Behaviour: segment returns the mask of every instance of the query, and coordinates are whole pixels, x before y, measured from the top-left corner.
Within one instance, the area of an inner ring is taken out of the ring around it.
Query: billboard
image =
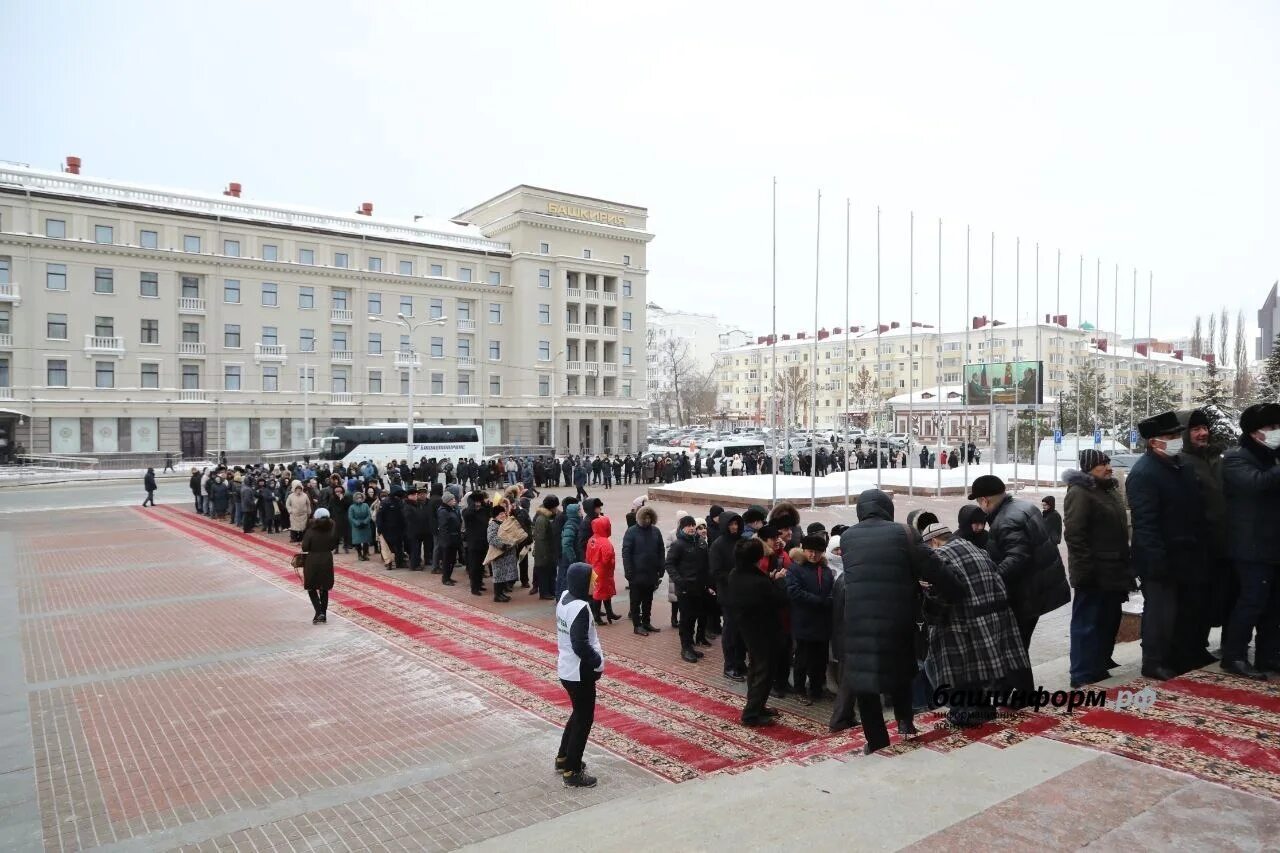
[[[965,405],[1033,405],[1043,403],[1043,381],[1042,361],[1017,361],[988,364],[966,364],[963,370]]]

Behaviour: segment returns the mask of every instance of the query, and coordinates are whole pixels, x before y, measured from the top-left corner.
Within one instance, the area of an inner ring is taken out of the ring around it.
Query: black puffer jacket
[[[720,519],[721,534],[709,545],[709,567],[712,579],[718,589],[727,588],[729,576],[734,567],[734,549],[741,536],[742,523],[739,514],[731,512],[723,512]],[[732,531],[730,527],[736,524],[736,531]],[[722,606],[727,606],[727,602],[720,602]]]
[[[637,524],[628,528],[624,535],[622,547],[622,559],[625,578],[629,584],[656,588],[664,572],[665,548],[662,534],[656,525],[656,512],[648,507],[642,507],[637,513]]]
[[[1013,611],[1020,620],[1027,620],[1050,612],[1070,601],[1070,589],[1058,548],[1050,538],[1039,509],[1029,502],[1006,495],[1003,501],[988,513],[989,535],[987,549],[1005,583]]]
[[[690,526],[681,529],[668,549],[665,562],[665,568],[678,593],[703,594],[711,585],[707,546]]]
[[[1227,538],[1231,557],[1236,560],[1280,564],[1280,462],[1277,453],[1260,445],[1249,435],[1243,435],[1240,446],[1226,453],[1223,460],[1223,476],[1227,501]]]
[[[1207,582],[1211,577],[1206,557],[1209,549],[1207,524],[1199,481],[1192,468],[1173,458],[1161,457],[1149,448],[1132,468],[1124,486],[1132,520],[1132,556],[1135,573],[1144,580],[1171,581],[1184,584]]]
[[[844,592],[842,621],[832,629],[842,634],[840,644],[843,656],[842,679],[849,679],[854,693],[887,693],[908,684],[917,672],[915,638],[921,578],[935,585],[940,596],[950,600],[964,591],[964,583],[923,544],[912,540],[905,525],[894,523],[892,498],[878,489],[868,489],[859,495],[857,505],[858,523],[841,534]]]
[[[1077,470],[1067,470],[1062,477],[1068,488],[1064,503],[1065,538],[1068,551],[1068,571],[1072,588],[1126,591],[1133,587],[1133,574],[1130,556],[1128,513],[1115,480],[1100,482],[1088,473]]]

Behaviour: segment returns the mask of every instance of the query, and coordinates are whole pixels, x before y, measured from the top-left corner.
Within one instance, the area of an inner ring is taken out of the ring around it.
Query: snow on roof
[[[510,244],[486,238],[478,227],[435,218],[425,218],[415,223],[353,213],[347,214],[292,205],[253,202],[230,196],[158,187],[42,170],[19,164],[0,163],[0,185],[16,186],[30,191],[117,204],[128,204],[181,213],[190,213],[258,222],[279,227],[330,231],[439,247],[509,254]]]

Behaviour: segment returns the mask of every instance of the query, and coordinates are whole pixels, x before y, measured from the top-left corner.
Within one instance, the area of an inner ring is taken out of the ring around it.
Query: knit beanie
[[[1079,452],[1079,459],[1081,470],[1087,472],[1100,465],[1104,465],[1109,463],[1110,459],[1108,455],[1100,450],[1092,449],[1084,449]]]

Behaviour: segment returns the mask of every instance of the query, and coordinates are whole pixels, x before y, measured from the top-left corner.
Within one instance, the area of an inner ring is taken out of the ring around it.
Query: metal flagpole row
[[[1149,418],[1151,415],[1151,395],[1152,391],[1151,368],[1151,350],[1148,346],[1147,361],[1147,397],[1145,413],[1145,417]],[[1148,339],[1151,340],[1152,330],[1153,281],[1153,272],[1149,272],[1148,327]]]
[[[938,316],[936,334],[937,342],[935,375],[937,379],[937,404],[941,407],[946,398],[942,391],[944,348],[942,333],[943,320],[942,297],[942,219],[938,219]],[[937,471],[936,497],[942,497],[942,463],[943,435],[946,417],[940,407],[935,417],[937,436],[937,460],[935,464]]]
[[[994,474],[994,463],[996,455],[995,440],[995,411],[994,378],[993,373],[995,364],[994,357],[995,297],[995,235],[992,231],[991,238],[990,294],[990,316],[987,324],[988,328],[988,339],[987,354],[983,361],[992,368],[987,375],[987,390],[989,401],[988,439],[990,443],[988,467],[990,474]]]
[[[1131,441],[1136,424],[1134,405],[1135,368],[1136,364],[1136,318],[1137,296],[1137,270],[1135,265],[1133,269],[1133,296],[1131,318],[1131,346],[1129,366],[1129,403],[1130,421],[1129,426],[1130,448],[1132,451],[1136,442]],[[1148,351],[1151,345],[1149,340],[1147,346]]]
[[[1013,482],[1017,483],[1019,474],[1020,450],[1020,419],[1021,411],[1018,404],[1017,382],[1019,378],[1016,374],[1016,364],[1020,359],[1021,334],[1020,291],[1020,237],[1015,237],[1015,304],[1014,353],[1015,371],[1013,378],[1015,383],[1014,400],[1014,465]]]
[[[907,441],[908,494],[913,495],[913,477],[912,458],[915,454],[911,450],[911,442],[914,420],[914,402],[913,398],[915,377],[914,362],[915,355],[914,350],[914,211],[911,211],[909,221],[909,322],[907,355],[908,389],[908,411],[906,435]]]
[[[876,214],[876,321],[877,325],[876,348],[876,414],[877,430],[876,467],[877,489],[882,488],[882,469],[881,454],[884,441],[884,425],[880,413],[882,392],[881,365],[882,358],[881,345],[882,324],[881,319],[881,210],[877,205]]]
[[[964,365],[971,360],[969,345],[970,330],[972,325],[970,301],[970,283],[971,255],[970,248],[971,226],[966,225],[966,242],[965,299],[964,354],[961,360],[962,369],[961,378],[966,396],[962,398],[965,404],[966,412],[962,419],[961,438],[963,446],[964,481],[967,487],[970,481],[969,476],[969,443],[973,437],[973,416],[968,412],[967,383],[964,373]]]
[[[780,384],[777,372],[777,203],[777,180],[775,175],[773,179],[772,196],[772,332],[770,337],[771,357],[771,381],[773,386],[771,395],[770,416],[772,427],[770,435],[772,447],[771,478],[772,493],[771,500],[771,508],[777,504],[777,471],[779,464],[777,449],[778,424],[777,419],[777,394]]]
[[[849,397],[850,383],[848,374],[850,338],[849,332],[850,310],[850,251],[851,229],[851,201],[847,196],[846,201],[846,248],[845,281],[846,310],[845,314],[843,351],[844,355],[844,368],[842,372],[842,397],[844,401],[842,447],[844,474],[844,506],[849,507],[849,411],[851,407]]]
[[[1083,305],[1083,254],[1081,254],[1079,260],[1078,301],[1078,313],[1077,324],[1078,328],[1084,324]],[[1075,401],[1076,415],[1076,422],[1075,429],[1076,441],[1075,450],[1080,451],[1081,432],[1082,421],[1081,423],[1082,402],[1081,395],[1077,392]],[[1088,363],[1087,341],[1085,357],[1082,361],[1082,366]]]
[[[816,394],[818,349],[819,307],[821,203],[822,194],[820,189],[817,194],[817,211],[815,231],[815,268],[814,335],[811,363],[809,420],[809,460],[811,487],[810,510],[816,507]]]
[[[1057,252],[1056,276],[1055,315],[1061,315],[1061,252],[1060,248]],[[1055,429],[1055,438],[1062,432],[1063,425],[1059,416],[1061,412],[1061,397],[1059,396],[1058,403],[1053,420]],[[1058,446],[1055,439],[1053,453],[1053,479],[1055,486],[1058,481]],[[1064,363],[1064,374],[1066,365]]]
[[[1044,389],[1042,334],[1040,315],[1040,248],[1037,240],[1035,247],[1035,300],[1034,319],[1036,331],[1036,353],[1037,363],[1036,367],[1038,387],[1034,390],[1036,395],[1033,404],[1033,442],[1032,446],[1033,462],[1033,477],[1036,487],[1039,488],[1039,433],[1040,399]]]

